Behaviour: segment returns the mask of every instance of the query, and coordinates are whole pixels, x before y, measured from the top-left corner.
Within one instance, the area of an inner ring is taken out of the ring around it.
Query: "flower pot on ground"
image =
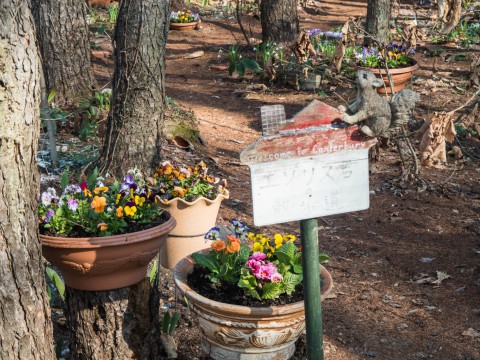
[[[194,30],[197,26],[199,22],[197,21],[193,22],[187,23],[180,23],[170,22],[170,27],[169,25],[170,30],[178,30],[183,31]]]
[[[200,20],[199,14],[194,13],[189,10],[182,10],[178,11],[172,11],[170,17],[170,30],[194,30],[198,24]]]
[[[408,82],[412,80],[413,74],[418,68],[418,63],[412,59],[412,65],[402,68],[388,69],[391,76],[395,93],[396,93],[405,88]],[[386,70],[384,69],[366,68],[358,66],[357,69],[370,71],[374,73],[376,77],[384,79],[385,86],[378,87],[377,90],[378,93],[391,93],[390,82]]]
[[[295,342],[303,332],[305,328],[305,313],[303,301],[281,306],[265,307],[250,307],[223,303],[212,300],[200,295],[191,288],[186,280],[188,275],[194,268],[194,261],[190,256],[181,260],[176,266],[174,272],[175,283],[181,294],[187,298],[189,305],[198,318],[198,324],[202,333],[201,345],[205,353],[215,359],[270,360],[290,359],[295,349]],[[321,276],[324,281],[321,291],[323,300],[331,291],[333,283],[330,273],[321,265]]]
[[[107,182],[95,172],[81,185],[74,184],[68,185],[68,174],[62,175],[62,193],[58,197],[55,189],[50,188],[42,194],[39,207],[40,237],[44,257],[60,269],[67,285],[75,289],[94,291],[111,290],[132,285],[142,280],[146,276],[148,264],[159,251],[169,231],[175,227],[175,219],[169,214],[161,210],[155,202],[156,193],[151,189],[138,171],[131,171],[121,182],[112,180]]]
[[[228,236],[228,241],[216,240],[212,245],[212,250],[203,250],[181,260],[174,269],[174,277],[175,283],[181,294],[187,298],[189,306],[196,315],[201,332],[201,345],[205,353],[216,360],[285,360],[291,357],[295,349],[295,342],[305,329],[305,316],[303,299],[284,305],[267,305],[266,301],[294,293],[295,284],[301,283],[301,254],[293,243],[294,237],[277,235],[271,240],[262,236],[252,235],[250,246],[240,245],[238,241],[243,241],[242,236],[236,233]],[[195,271],[199,272],[198,264],[206,265],[211,266],[212,272],[207,271],[205,282],[210,280],[215,283],[214,288],[219,289],[228,283],[233,284],[238,280],[236,287],[244,290],[245,297],[251,296],[259,301],[259,306],[234,305],[235,297],[231,287],[223,289],[219,292],[228,294],[228,298],[224,301],[208,298],[197,291],[198,279],[189,283],[188,276]],[[322,299],[331,291],[333,284],[330,274],[322,265],[321,270],[321,287]],[[272,255],[278,252],[277,256]]]
[[[169,234],[160,252],[160,263],[163,267],[173,270],[177,262],[186,256],[199,250],[210,247],[211,241],[205,238],[205,234],[215,225],[220,206],[222,201],[229,198],[229,193],[223,185],[219,185],[220,179],[208,175],[208,169],[205,163],[201,162],[194,167],[180,166],[164,161],[154,174],[155,183],[159,188],[158,203],[160,207],[168,211],[176,219],[177,225]]]
[[[357,60],[356,69],[361,70],[365,70],[373,72],[375,76],[384,80],[385,85],[376,89],[380,93],[391,93],[390,82],[384,65],[387,65],[393,82],[393,86],[395,93],[405,88],[406,84],[412,79],[414,71],[418,70],[418,62],[410,56],[415,53],[414,49],[410,49],[404,44],[389,43],[384,50],[379,51],[374,48],[362,48],[361,52],[357,52],[355,56]]]

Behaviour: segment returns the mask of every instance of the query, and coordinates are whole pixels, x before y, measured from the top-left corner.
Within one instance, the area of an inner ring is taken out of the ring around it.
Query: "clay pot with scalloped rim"
[[[199,250],[210,247],[211,242],[204,239],[205,234],[215,225],[220,206],[222,201],[229,198],[229,193],[226,189],[224,194],[218,194],[214,200],[210,200],[202,196],[191,203],[179,198],[171,199],[168,204],[159,204],[160,207],[166,210],[176,219],[177,225],[169,234],[160,252],[160,264],[164,267],[173,270],[176,264],[185,257]]]
[[[201,346],[205,353],[215,360],[287,360],[293,355],[295,348],[295,342],[303,332],[305,328],[305,314],[303,301],[281,306],[265,307],[250,307],[223,303],[205,298],[190,288],[187,282],[187,275],[193,271],[195,262],[191,257],[185,257],[174,268],[174,281],[182,296],[187,298],[189,307],[196,314],[201,332]],[[322,301],[329,293],[334,285],[330,273],[321,265],[321,297]]]
[[[147,273],[147,267],[149,263],[158,253],[165,241],[168,233],[175,227],[176,221],[170,214],[164,212],[166,218],[164,223],[146,230],[113,236],[84,238],[58,237],[39,235],[42,246],[42,256],[60,270],[66,285],[74,289],[92,291],[100,291],[116,289],[133,285],[143,280]]]

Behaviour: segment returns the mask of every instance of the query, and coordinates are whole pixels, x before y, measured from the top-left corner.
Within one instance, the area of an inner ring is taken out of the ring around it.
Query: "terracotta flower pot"
[[[103,237],[80,238],[56,237],[40,235],[40,239],[42,246],[42,255],[59,269],[64,278],[66,285],[79,290],[100,291],[116,289],[132,285],[143,280],[147,272],[147,266],[159,251],[166,238],[167,234],[175,227],[176,221],[171,215],[167,213],[167,221],[160,225],[146,230],[125,234]]]
[[[305,314],[303,301],[282,306],[264,307],[251,307],[222,303],[211,300],[200,295],[190,288],[186,281],[187,275],[193,271],[194,261],[189,257],[181,260],[174,269],[174,277],[175,283],[181,294],[187,298],[189,305],[198,318],[198,323],[202,333],[201,344],[206,354],[216,360],[285,360],[291,357],[295,349],[295,342],[305,329]],[[321,265],[322,287],[322,299],[332,290],[333,282],[330,273]]]
[[[412,77],[414,72],[418,69],[418,64],[416,60],[412,59],[413,65],[406,67],[401,68],[389,69],[389,72],[392,78],[395,92],[396,93],[405,88],[406,84],[410,81]],[[385,87],[382,86],[376,89],[378,93],[391,93],[390,84],[386,71],[383,69],[372,68],[368,68],[357,66],[356,69],[359,70],[364,70],[373,72],[377,78],[382,78],[385,83]]]
[[[194,30],[198,23],[198,21],[194,21],[196,22],[184,23],[170,22],[170,30],[179,30],[183,31],[190,30]]]
[[[172,199],[168,204],[160,204],[161,207],[166,210],[176,219],[177,225],[169,234],[160,252],[160,262],[163,267],[173,270],[176,264],[185,257],[199,250],[210,247],[211,242],[204,239],[205,234],[215,225],[220,206],[222,201],[229,198],[229,193],[227,190],[225,194],[220,194],[213,200],[201,197],[192,202],[187,202],[179,198]]]

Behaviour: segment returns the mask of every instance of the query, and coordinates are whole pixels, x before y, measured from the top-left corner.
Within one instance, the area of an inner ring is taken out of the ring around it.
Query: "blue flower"
[[[204,240],[210,240],[214,241],[218,239],[219,239],[220,235],[220,229],[217,227],[213,227],[207,232],[204,238],[206,239]]]
[[[51,204],[53,197],[51,193],[46,191],[47,192],[43,192],[41,196],[42,204],[45,206],[49,206]]]
[[[45,222],[46,223],[50,222],[51,218],[55,215],[55,212],[51,209],[50,209],[46,211],[46,215]]]

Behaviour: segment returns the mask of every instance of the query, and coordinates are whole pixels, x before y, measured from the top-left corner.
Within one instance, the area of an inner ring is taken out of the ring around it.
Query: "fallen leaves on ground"
[[[419,148],[420,162],[422,166],[430,167],[443,168],[447,161],[446,156],[446,141],[452,143],[456,134],[454,125],[452,120],[453,114],[442,112],[435,112],[432,120],[426,122],[417,133],[416,137],[421,140]]]

